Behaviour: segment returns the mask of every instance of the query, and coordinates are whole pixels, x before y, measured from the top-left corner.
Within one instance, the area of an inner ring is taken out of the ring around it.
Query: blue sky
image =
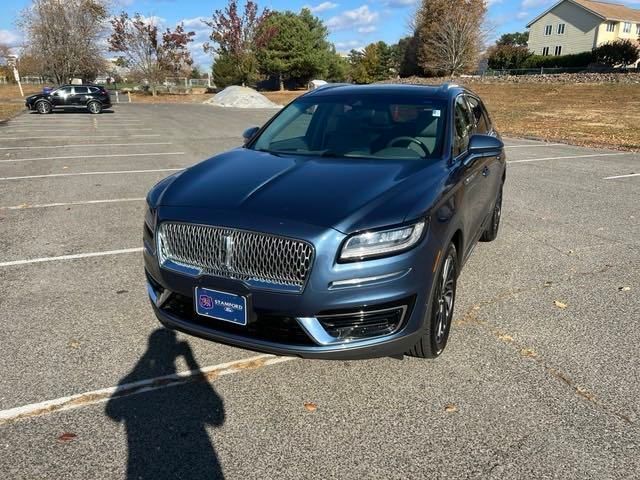
[[[256,0],[260,6],[276,10],[299,10],[305,5],[324,20],[330,31],[330,39],[339,51],[346,52],[353,48],[360,48],[373,41],[383,40],[391,44],[407,34],[409,22],[418,0]],[[131,13],[136,12],[157,18],[160,23],[171,27],[182,20],[188,29],[197,33],[192,49],[195,62],[202,66],[208,66],[212,60],[202,52],[201,44],[207,40],[208,30],[201,22],[201,18],[206,18],[216,9],[225,7],[227,0],[116,0],[117,7]],[[489,8],[488,18],[492,26],[492,37],[498,37],[501,33],[525,30],[525,24],[557,0],[488,0]],[[21,37],[15,25],[16,18],[21,9],[30,4],[30,0],[3,0],[0,9],[0,42],[15,46],[21,44]],[[640,0],[617,0],[617,2],[640,8]]]

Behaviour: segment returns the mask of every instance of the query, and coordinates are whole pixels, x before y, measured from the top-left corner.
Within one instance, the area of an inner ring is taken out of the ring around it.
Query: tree
[[[619,39],[612,42],[605,43],[597,47],[593,50],[593,54],[596,61],[612,67],[620,65],[624,67],[636,63],[640,57],[640,48],[636,42],[633,42],[627,39]]]
[[[349,63],[346,58],[336,52],[334,47],[332,46],[327,66],[327,72],[325,80],[329,82],[342,82],[346,81],[349,75]]]
[[[418,57],[421,65],[425,70],[433,72],[442,72],[448,75],[458,75],[468,71],[472,71],[477,67],[480,51],[484,42],[485,32],[484,27],[486,12],[486,0],[422,0],[416,23],[420,45]]]
[[[274,32],[259,27],[271,13],[265,8],[260,15],[258,5],[251,0],[247,0],[241,15],[238,11],[238,0],[230,0],[225,10],[215,10],[210,20],[203,22],[212,29],[209,37],[211,42],[205,43],[204,50],[213,54],[221,59],[227,68],[232,66],[235,71],[234,76],[244,85],[253,81],[257,72],[257,61],[256,54],[258,50],[264,46]]]
[[[393,55],[392,48],[388,46],[385,42],[379,41],[380,42],[368,44],[362,51],[352,50],[349,55],[349,62],[351,66],[351,77],[354,82],[360,84],[369,83],[389,79],[393,72]]]
[[[111,20],[113,31],[108,40],[109,50],[120,54],[117,65],[128,67],[134,75],[148,81],[153,95],[156,95],[157,87],[167,75],[187,76],[193,62],[187,45],[194,40],[195,32],[186,32],[182,24],[177,25],[173,31],[168,29],[160,35],[158,26],[151,20],[143,18],[138,12],[131,19],[127,13],[123,12]]]
[[[52,78],[58,83],[65,83],[75,77],[91,80],[103,70],[105,65],[102,53],[102,42],[109,13],[107,0],[33,0],[32,4],[23,10],[18,23],[24,33],[26,42],[29,46],[28,54],[37,59],[42,73]]]
[[[268,39],[262,47],[257,52],[259,71],[264,74],[277,77],[280,90],[284,90],[284,80],[296,79],[302,84],[317,76],[325,76],[327,72],[327,66],[332,54],[330,45],[327,40],[328,32],[322,21],[311,14],[309,10],[305,8],[298,14],[289,11],[283,12],[273,12],[263,21],[260,27],[260,35]]]
[[[401,77],[407,77],[425,74],[423,70],[420,66],[418,60],[419,40],[416,35],[412,35],[412,36],[401,38],[395,46],[394,44],[394,65],[396,65],[398,70],[398,75]]]
[[[508,33],[502,34],[500,38],[496,42],[496,46],[517,46],[524,47],[528,46],[529,32],[520,32]]]
[[[236,63],[231,57],[225,54],[217,56],[214,60],[214,63],[212,67],[213,80],[216,87],[224,88],[231,85],[236,85],[242,82]]]

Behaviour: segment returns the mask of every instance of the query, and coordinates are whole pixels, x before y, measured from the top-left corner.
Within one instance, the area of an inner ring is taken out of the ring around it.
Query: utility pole
[[[17,62],[18,58],[16,55],[9,55],[6,57],[7,63],[13,70],[14,77],[19,87],[22,98],[24,96],[23,88],[22,88],[19,74],[17,66]]]

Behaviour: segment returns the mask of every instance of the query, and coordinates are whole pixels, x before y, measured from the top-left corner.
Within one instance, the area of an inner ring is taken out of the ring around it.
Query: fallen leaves
[[[73,440],[78,436],[75,434],[70,432],[66,432],[58,436],[57,440],[61,442],[68,442]]]
[[[304,402],[304,408],[309,412],[315,412],[317,409],[317,404],[313,402]]]
[[[553,304],[558,308],[562,309],[566,309],[568,305],[558,300],[554,300]]]
[[[631,287],[627,286],[620,286],[622,287],[618,287],[618,291],[624,292],[622,291],[630,291],[631,289]]]
[[[75,339],[71,339],[68,344],[68,347],[75,349],[79,348],[81,343],[80,341]]]
[[[523,348],[520,350],[520,354],[524,357],[530,358],[534,358],[537,357],[538,354],[533,349],[529,348]]]
[[[453,413],[458,411],[458,409],[456,405],[452,403],[449,403],[445,405],[444,410],[447,413]]]

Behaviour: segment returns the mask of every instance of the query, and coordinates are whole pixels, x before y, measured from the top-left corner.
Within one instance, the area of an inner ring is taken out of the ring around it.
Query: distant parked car
[[[35,110],[42,114],[46,114],[50,113],[55,109],[73,109],[86,108],[90,113],[97,114],[101,113],[103,109],[112,107],[109,94],[104,87],[95,85],[64,85],[48,92],[44,88],[42,93],[32,95],[26,98],[25,103],[26,107],[30,110]]]
[[[161,181],[148,193],[143,240],[148,291],[156,315],[165,326],[212,340],[271,353],[308,357],[345,359],[406,353],[423,358],[439,357],[446,345],[452,321],[458,275],[478,241],[492,241],[498,234],[506,169],[504,146],[480,98],[469,90],[449,84],[438,87],[395,85],[348,86],[330,85],[311,91],[292,102],[261,128],[253,127],[244,132],[245,146],[223,153]]]

